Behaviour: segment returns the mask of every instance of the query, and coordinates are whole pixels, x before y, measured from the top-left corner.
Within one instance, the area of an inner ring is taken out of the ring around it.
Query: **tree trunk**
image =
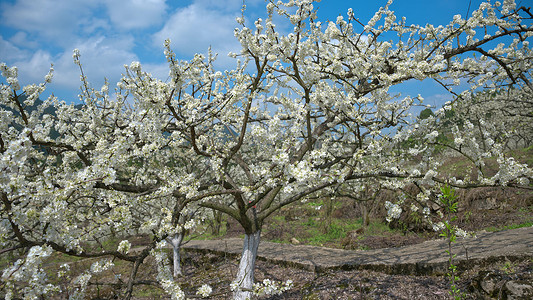
[[[253,286],[255,265],[260,238],[260,230],[251,234],[245,234],[243,249],[242,255],[240,260],[238,273],[235,281],[237,284],[237,288],[234,292],[234,300],[241,300],[252,299],[253,294],[252,292]]]
[[[369,223],[369,209],[367,203],[362,203],[361,206],[363,222],[362,223],[364,224],[362,224],[364,228],[368,227]]]
[[[212,233],[215,236],[219,236],[222,222],[222,212],[217,211],[213,209],[213,220],[211,221]]]
[[[176,278],[181,275],[182,275],[180,253],[181,245],[184,236],[183,233],[176,233],[173,237],[167,240],[172,246],[173,248],[173,274],[175,278]]]

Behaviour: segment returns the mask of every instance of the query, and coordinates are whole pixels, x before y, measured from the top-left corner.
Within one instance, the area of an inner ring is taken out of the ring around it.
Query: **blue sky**
[[[120,78],[124,64],[129,64],[133,61],[140,61],[144,69],[164,80],[168,74],[168,70],[162,47],[164,39],[170,38],[174,50],[180,59],[189,59],[196,53],[205,53],[209,45],[219,54],[218,69],[230,68],[234,62],[226,54],[231,51],[238,52],[239,46],[233,35],[233,29],[238,26],[234,19],[241,14],[242,0],[19,0],[0,0],[0,61],[18,67],[21,84],[42,82],[51,64],[55,64],[54,80],[43,97],[53,93],[67,102],[76,101],[79,88],[79,69],[72,61],[72,50],[76,48],[80,50],[85,73],[94,88],[99,89],[105,76],[114,85]],[[410,24],[424,24],[445,25],[457,14],[466,15],[470,0],[395,0],[391,7],[398,17],[405,16]],[[380,7],[386,4],[386,0],[323,0],[315,5],[319,7],[318,17],[323,21],[334,20],[340,14],[345,15],[350,6],[363,23],[367,22]],[[422,84],[414,82],[405,87],[414,94],[421,93],[426,99],[428,104],[439,103],[449,98],[443,90],[429,83]],[[246,14],[249,22],[265,15],[265,0],[246,0],[247,9]],[[472,0],[470,13],[479,6],[482,0]]]

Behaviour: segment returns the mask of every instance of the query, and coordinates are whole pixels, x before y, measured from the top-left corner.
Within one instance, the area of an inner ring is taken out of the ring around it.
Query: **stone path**
[[[318,272],[330,269],[368,269],[392,274],[415,275],[438,275],[447,273],[447,266],[448,256],[446,252],[448,248],[446,241],[441,239],[423,242],[419,244],[401,247],[372,250],[346,250],[304,245],[283,244],[261,241],[258,253],[258,259],[280,264],[298,267]],[[461,269],[484,264],[507,260],[512,261],[528,259],[533,259],[533,227],[526,227],[517,229],[491,233],[478,233],[475,239],[471,237],[457,240],[452,251],[456,254],[455,263]],[[242,239],[233,238],[218,240],[195,240],[189,242],[182,247],[190,251],[211,252],[221,254],[240,255],[242,250]]]

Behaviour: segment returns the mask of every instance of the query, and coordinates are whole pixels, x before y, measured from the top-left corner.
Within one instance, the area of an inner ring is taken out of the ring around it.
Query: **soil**
[[[458,227],[468,232],[475,232],[485,230],[501,230],[514,225],[533,222],[533,192],[518,192],[512,189],[490,188],[477,188],[461,194],[461,202],[455,223]],[[404,246],[416,244],[429,240],[439,238],[438,234],[431,230],[419,231],[401,231],[381,232],[377,234],[370,234],[363,231],[354,233],[354,236],[347,235],[338,239],[325,242],[318,246],[347,249],[378,249]],[[292,221],[291,217],[294,213],[294,208],[280,213],[288,221],[278,222],[275,227],[273,220],[268,220],[263,227],[262,240],[290,242],[293,237],[303,243],[310,237],[300,223]],[[344,204],[333,212],[334,216],[338,216],[337,220],[347,220],[361,218],[358,206]],[[244,231],[236,221],[229,219],[228,224],[228,229],[223,238],[243,237]],[[372,217],[373,220],[384,223],[386,211],[382,210],[377,210]],[[303,209],[297,212],[303,218],[316,218],[317,223],[322,222],[320,215],[311,215]]]
[[[290,279],[295,283],[292,289],[280,295],[266,296],[260,297],[260,299],[449,299],[449,287],[448,278],[441,276],[418,276],[392,275],[365,270],[330,270],[320,273],[274,264],[263,261],[258,261],[256,267],[256,281],[260,282],[264,279],[283,281]],[[185,253],[184,276],[181,285],[188,295],[194,295],[196,290],[200,286],[191,283],[209,283],[214,290],[210,299],[231,299],[231,292],[227,289],[237,272],[237,259],[211,254],[201,254],[194,252]],[[533,264],[530,260],[506,265],[498,264],[470,270],[461,274],[458,286],[465,295],[466,299],[484,299],[474,287],[477,283],[478,274],[484,270],[504,270],[516,280],[532,281]]]
[[[284,265],[258,260],[255,269],[255,281],[260,282],[264,279],[280,281],[292,280],[294,285],[292,289],[280,295],[264,296],[260,299],[450,299],[450,290],[449,279],[445,276],[430,276],[396,275],[367,270],[348,270],[330,269],[318,272],[303,269],[285,264]],[[203,254],[199,252],[184,250],[182,254],[183,275],[179,280],[179,284],[190,298],[198,298],[196,291],[203,284],[208,284],[214,289],[209,299],[231,299],[230,285],[237,271],[238,257],[230,255]],[[501,229],[510,225],[533,221],[533,206],[530,193],[528,198],[512,197],[499,206],[488,209],[476,209],[476,199],[490,198],[492,191],[483,190],[472,195],[468,206],[458,214],[458,224],[470,232],[493,227]],[[528,258],[520,261],[496,262],[467,270],[459,274],[458,288],[465,293],[466,299],[493,299],[479,292],[480,276],[489,272],[500,274],[505,281],[513,280],[533,282],[533,258]],[[393,231],[388,233],[372,234],[363,231],[360,236],[343,244],[343,239],[335,240],[324,246],[351,249],[357,248],[373,249],[388,248],[416,244],[437,237],[434,233]],[[168,299],[167,295],[156,285],[156,270],[153,260],[150,256],[139,270],[138,282],[142,283],[134,290],[134,299]],[[116,282],[116,274],[112,273],[99,278],[100,285],[91,282],[86,299],[117,299],[116,291],[110,282]],[[349,205],[337,209],[334,215],[340,219],[359,218],[357,206]],[[230,224],[226,237],[237,237],[243,233],[238,224]],[[72,270],[84,270],[90,264],[89,260],[81,260],[73,263]],[[150,241],[139,235],[136,239],[130,237],[133,247],[141,247]],[[288,224],[283,230],[299,238],[298,227],[292,228]],[[129,271],[129,265],[124,265],[122,270],[117,270],[126,277]],[[268,233],[266,229],[263,241],[268,240]],[[377,211],[373,217],[384,217]]]
[[[284,266],[264,261],[257,261],[255,278],[257,283],[266,278],[279,281],[293,280],[295,287],[281,295],[265,296],[260,299],[450,299],[450,289],[449,278],[445,276],[429,276],[395,275],[366,270],[329,270],[319,273],[288,266]],[[457,225],[470,232],[474,232],[487,229],[500,230],[515,224],[529,223],[533,221],[533,210],[531,192],[524,196],[514,196],[502,201],[502,197],[510,196],[498,190],[485,189],[472,191],[463,196],[463,208],[457,215]],[[185,260],[185,274],[183,282],[201,282],[210,284],[214,290],[211,299],[231,299],[231,292],[227,289],[236,274],[238,261],[233,257],[187,252]],[[502,274],[508,279],[533,282],[533,258],[520,261],[489,264],[467,270],[460,274],[457,285],[466,299],[494,299],[481,292],[479,287],[481,274],[493,273]],[[357,238],[332,241],[324,246],[348,249],[375,249],[396,247],[415,244],[431,239],[438,238],[437,234],[430,232],[393,232],[379,235],[363,234]],[[264,240],[280,238],[282,234],[288,234],[305,241],[305,235],[295,226],[288,225],[276,230],[265,230]],[[333,213],[340,218],[351,218],[358,217],[358,208],[343,206]],[[238,225],[230,223],[225,237],[237,237],[243,234]],[[491,206],[485,202],[480,203],[478,199],[492,199],[497,199],[498,206]],[[194,294],[197,287],[186,289],[189,294]],[[377,217],[383,217],[377,212]]]

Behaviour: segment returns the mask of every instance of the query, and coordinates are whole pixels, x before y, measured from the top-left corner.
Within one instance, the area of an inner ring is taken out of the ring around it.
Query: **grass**
[[[308,239],[308,243],[312,245],[322,245],[325,243],[344,238],[347,232],[347,227],[342,226],[336,222],[335,222],[330,225],[328,230],[324,234],[322,231],[316,224],[310,224],[308,231],[311,235],[311,238]]]
[[[361,249],[368,249],[374,247],[385,247],[390,244],[392,240],[399,244],[422,241],[435,236],[432,232],[405,232],[399,229],[391,229],[385,220],[379,217],[372,219],[369,225],[363,229],[362,218],[337,217],[334,212],[328,216],[324,205],[325,201],[320,200],[313,202],[307,202],[294,207],[289,207],[267,221],[263,227],[263,240],[279,243],[293,243],[294,239],[303,244],[338,248]],[[507,222],[498,227],[490,227],[489,223],[482,228],[477,228],[473,230],[498,231],[533,226],[533,220],[530,216],[533,211],[533,207],[516,207],[514,221]],[[478,212],[468,211],[464,215],[462,222],[470,223],[475,221],[470,220],[472,214],[486,215],[483,211]],[[338,203],[333,203],[339,212],[346,209]],[[497,214],[496,210],[493,214]]]
[[[316,210],[317,205],[305,204],[303,210],[299,207],[298,217],[291,216],[289,211],[273,216],[264,227],[263,232],[277,232],[280,236],[264,240],[282,243],[290,243],[293,237],[297,238],[301,243],[319,246],[342,247],[342,241],[352,232],[363,228],[362,218],[346,218],[331,216],[328,224],[324,210]],[[90,286],[87,295],[93,298],[111,298],[114,292],[109,284],[117,282],[115,275],[119,275],[126,280],[131,270],[131,263],[115,260],[115,267],[92,277],[91,282],[99,284]],[[62,284],[63,279],[57,278],[56,274],[62,264],[67,263],[71,266],[70,280],[89,268],[92,263],[99,259],[86,259],[74,257],[54,252],[45,262],[43,266],[54,284]],[[361,232],[356,235],[360,240],[370,236],[385,238],[404,235],[400,230],[393,230],[382,220],[377,218],[371,220],[370,224]],[[161,299],[166,296],[162,289],[148,285],[141,285],[134,288],[134,298],[145,299]],[[489,231],[498,231],[533,226],[533,219],[530,218],[533,206],[517,208],[517,212],[526,217],[525,222],[498,227],[492,227],[485,229]],[[155,267],[152,259],[148,258],[139,271],[139,275],[144,279],[155,280]],[[8,263],[13,263],[15,259],[4,255],[0,257],[1,267],[6,267]],[[120,239],[110,239],[101,243],[107,248],[114,248]],[[205,228],[204,233],[197,239],[206,239],[218,237],[209,233],[209,229]],[[514,265],[501,265],[503,271],[512,272]],[[224,223],[221,227],[221,237],[226,233],[226,227]],[[188,291],[193,291],[195,287],[187,286]],[[367,249],[363,244],[357,249]]]
[[[504,272],[509,275],[514,273],[516,268],[516,264],[511,263],[510,261],[506,261],[500,268],[500,270]]]
[[[221,225],[220,230],[218,235],[213,234],[208,225],[201,226],[196,229],[194,233],[190,234],[189,236],[185,236],[185,240],[187,240],[191,238],[195,240],[207,240],[214,239],[222,237],[226,235],[227,226],[225,221],[223,221]]]
[[[311,230],[314,234],[309,240],[310,243],[316,245],[321,245],[327,243],[332,243],[339,244],[342,239],[346,238],[347,234],[353,231],[357,231],[359,229],[363,229],[362,219],[360,218],[353,220],[344,220],[334,219],[325,234],[318,228],[316,226]],[[364,229],[364,233],[360,234],[359,239],[363,239],[366,236],[372,235],[385,236],[395,233],[400,233],[400,231],[390,229],[388,225],[378,220],[374,220]]]
[[[274,215],[264,224],[262,233],[263,240],[280,243],[291,243],[291,239],[295,238],[303,244],[332,247],[343,248],[345,241],[354,243],[356,249],[369,249],[368,244],[363,243],[368,237],[387,240],[404,236],[404,231],[390,229],[384,219],[377,216],[363,229],[362,218],[358,218],[356,213],[349,216],[340,216],[335,213],[345,211],[344,203],[327,199],[317,199],[297,205],[283,208],[278,214]],[[54,253],[44,261],[43,267],[51,280],[55,284],[62,284],[65,279],[57,278],[57,272],[62,264],[68,263],[71,267],[70,276],[71,280],[89,268],[98,259],[84,259],[58,253]],[[98,283],[98,286],[91,285],[88,295],[94,298],[111,298],[113,293],[109,284],[117,282],[116,275],[121,276],[125,281],[131,270],[131,263],[115,260],[115,267],[92,277],[91,282]],[[495,226],[485,227],[485,231],[494,232],[533,226],[533,208],[528,199],[523,202],[517,201],[518,205],[511,208],[516,218],[511,219],[507,222]],[[134,288],[134,298],[153,299],[160,299],[164,297],[164,291],[153,286],[141,286]],[[221,225],[219,235],[213,235],[208,224],[201,228],[201,234],[193,233],[192,238],[205,240],[223,237],[227,235],[227,221],[223,220]],[[448,172],[453,175],[468,172],[470,162],[463,159],[444,165],[444,173]],[[533,147],[513,151],[509,154],[519,161],[533,165]],[[139,276],[143,279],[155,280],[155,266],[151,257],[140,267]],[[109,250],[114,250],[122,239],[109,237],[100,244],[93,242],[84,245],[93,250],[102,247]],[[20,255],[8,253],[0,256],[0,270],[4,269],[18,259]],[[513,195],[506,195],[515,198],[532,199],[528,191],[518,191]],[[483,212],[469,211],[465,213],[464,222],[471,223],[470,219],[472,214],[478,214],[485,216]],[[501,269],[509,273],[514,270],[514,265],[502,265]],[[188,286],[189,290],[193,290],[194,286]],[[308,299],[313,299],[313,295],[309,295]],[[406,233],[411,236],[415,233]]]
[[[526,220],[522,222],[507,225],[503,226],[495,226],[487,227],[485,230],[489,232],[496,232],[501,231],[521,228],[525,227],[529,227],[533,226],[533,206],[530,206],[526,207],[521,207],[517,210]]]
[[[452,158],[445,158],[447,161],[438,168],[439,173],[451,177],[462,177],[466,175],[476,176],[475,165],[465,157],[459,156]],[[505,153],[505,156],[514,158],[518,162],[528,164],[529,166],[533,166],[533,144],[531,147],[512,150]],[[496,157],[490,157],[485,159],[485,164],[484,171],[486,176],[492,176],[498,171],[498,165],[496,161]]]
[[[528,164],[529,166],[533,166],[533,145],[529,146],[531,147],[519,149],[511,151],[511,156],[518,160],[519,161]]]
[[[338,218],[325,216],[323,211],[316,208],[322,205],[313,201],[304,205],[305,209],[301,213],[299,218],[288,218],[284,215],[278,215],[273,217],[264,225],[265,239],[272,242],[283,243],[291,243],[293,237],[304,244],[342,248],[343,240],[347,237],[350,232],[354,232],[360,230],[365,233],[359,234],[360,240],[369,235],[388,236],[392,234],[401,234],[400,231],[390,229],[387,224],[378,219],[373,220],[363,231],[363,222],[362,218]]]
[[[304,244],[342,248],[344,239],[353,237],[351,232],[357,232],[355,237],[359,242],[368,237],[377,237],[386,239],[405,235],[401,230],[392,230],[384,220],[378,217],[371,220],[370,224],[362,230],[363,226],[362,218],[336,216],[334,212],[343,210],[341,202],[324,199],[317,199],[297,205],[283,208],[280,212],[268,219],[263,228],[263,236],[264,240],[280,243],[291,243],[291,239],[295,238]],[[117,275],[126,280],[131,272],[131,263],[115,259],[113,268],[92,277],[91,282],[99,284],[90,286],[88,293],[89,298],[110,298],[114,295],[109,284],[117,282]],[[65,255],[60,253],[54,253],[45,260],[43,266],[52,283],[57,284],[63,284],[65,279],[57,278],[57,273],[61,265],[66,263],[70,265],[69,281],[79,275],[99,259],[87,259]],[[533,226],[533,206],[516,207],[516,212],[521,216],[516,223],[509,223],[499,226],[486,227],[485,231],[494,232]],[[444,163],[441,172],[453,175],[468,173],[472,163],[463,158]],[[165,294],[162,289],[147,285],[141,285],[134,288],[134,298],[155,299],[165,298]],[[227,221],[222,221],[219,235],[213,235],[208,224],[201,228],[201,234],[193,233],[192,237],[196,239],[205,240],[223,237],[227,234]],[[508,154],[521,162],[533,165],[533,146],[512,151]],[[84,245],[93,250],[103,248],[109,250],[115,250],[118,244],[123,239],[110,237],[102,241],[101,245],[95,242],[88,243]],[[155,280],[155,268],[153,260],[150,256],[139,271],[139,278]],[[16,261],[22,253],[8,253],[0,256],[0,270],[4,269]],[[511,273],[515,270],[515,266],[509,263],[501,266],[502,271]],[[478,212],[468,211],[465,217],[465,222],[469,222],[470,216]],[[515,195],[529,197],[526,191],[518,191]],[[366,245],[357,243],[359,249],[367,249]],[[306,299],[315,299],[315,295],[311,294]],[[489,158],[489,169],[494,158]],[[183,284],[191,290],[194,286]]]
[[[486,231],[491,232],[495,232],[507,230],[516,229],[520,228],[529,227],[533,226],[533,221],[529,221],[522,223],[518,224],[514,224],[505,226],[497,227],[490,227],[486,228]]]

